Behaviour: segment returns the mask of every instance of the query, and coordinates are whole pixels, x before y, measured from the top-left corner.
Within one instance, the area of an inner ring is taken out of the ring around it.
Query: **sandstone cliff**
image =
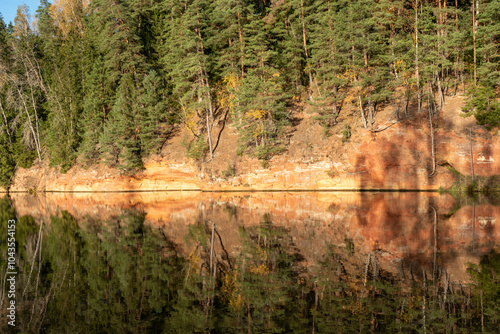
[[[385,131],[371,132],[359,126],[359,121],[353,114],[340,118],[339,130],[345,124],[352,124],[353,132],[351,139],[344,143],[339,133],[327,138],[321,135],[321,128],[309,113],[297,115],[296,125],[290,129],[288,150],[284,154],[272,157],[267,168],[263,168],[257,159],[247,156],[240,157],[236,155],[237,131],[229,125],[222,134],[221,141],[212,161],[200,164],[185,157],[185,149],[181,143],[186,131],[181,130],[168,141],[161,153],[145,162],[145,170],[133,176],[120,175],[119,171],[102,165],[85,169],[78,165],[62,175],[57,168],[50,168],[47,162],[40,163],[29,169],[18,168],[9,191],[27,191],[33,189],[40,191],[93,191],[211,190],[291,190],[388,189],[392,190],[413,189],[426,189],[433,190],[450,187],[454,181],[450,166],[465,175],[471,175],[471,150],[475,175],[487,176],[500,174],[500,165],[496,161],[500,156],[500,140],[496,135],[475,124],[475,119],[460,117],[464,97],[458,96],[450,99],[435,121],[434,135],[437,169],[433,174],[430,127],[427,115],[423,113],[395,123],[393,110],[387,108],[378,117],[380,125],[375,124],[375,128],[389,126]],[[223,173],[230,167],[235,173]]]

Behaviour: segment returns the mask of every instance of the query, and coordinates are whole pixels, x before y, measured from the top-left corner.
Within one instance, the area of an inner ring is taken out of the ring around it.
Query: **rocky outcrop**
[[[32,189],[43,191],[109,191],[198,190],[293,190],[384,189],[396,190],[409,189],[414,190],[448,188],[454,183],[454,174],[448,170],[450,166],[462,174],[470,175],[473,171],[475,175],[487,176],[500,174],[500,164],[496,162],[500,157],[500,140],[482,128],[475,125],[475,119],[459,117],[464,98],[456,97],[450,100],[434,121],[434,138],[436,171],[431,153],[432,145],[429,122],[426,114],[415,115],[410,119],[399,122],[380,132],[371,132],[359,127],[354,128],[351,139],[345,143],[337,135],[327,138],[321,137],[321,127],[308,115],[301,115],[301,120],[292,132],[287,153],[272,158],[264,169],[256,158],[236,156],[237,134],[235,128],[228,127],[223,134],[213,160],[201,165],[184,157],[184,148],[180,143],[181,132],[164,149],[162,155],[145,163],[145,170],[133,176],[122,176],[118,170],[100,165],[87,170],[77,165],[64,174],[44,163],[28,169],[18,168],[10,191],[26,191]],[[232,173],[224,172],[227,167],[232,167]]]
[[[85,169],[80,167],[74,167],[65,174],[61,174],[58,169],[45,166],[36,166],[29,169],[25,169],[19,168],[16,172],[15,178],[10,190],[14,192],[19,191],[24,191],[32,189],[50,192],[56,191],[61,192],[99,192],[122,191],[161,190],[186,190],[199,188],[199,180],[197,177],[194,166],[187,164],[171,164],[164,162],[154,162],[146,164],[145,170],[133,176],[129,176],[121,175],[118,170],[101,165],[96,168]]]

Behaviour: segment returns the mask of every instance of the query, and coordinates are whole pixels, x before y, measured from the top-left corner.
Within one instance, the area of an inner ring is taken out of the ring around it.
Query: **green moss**
[[[448,164],[445,167],[455,175],[453,176],[464,176],[459,172],[452,166]]]
[[[447,165],[446,168],[451,171],[455,179],[455,181],[450,188],[445,190],[440,187],[440,193],[445,192],[449,193],[456,199],[471,199],[478,202],[480,197],[487,199],[487,202],[496,201],[496,199],[500,198],[500,175],[486,176],[477,176],[463,175],[450,165]]]

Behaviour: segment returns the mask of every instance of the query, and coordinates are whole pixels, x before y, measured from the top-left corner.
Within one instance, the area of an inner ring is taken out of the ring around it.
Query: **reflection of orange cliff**
[[[345,252],[347,239],[353,241],[356,253],[364,254],[378,249],[384,261],[393,267],[402,258],[428,265],[433,261],[434,251],[438,251],[437,264],[457,271],[452,275],[458,279],[465,279],[465,266],[467,262],[477,262],[479,256],[495,246],[500,239],[500,232],[496,220],[500,213],[500,208],[487,205],[476,206],[476,227],[472,232],[471,217],[472,207],[463,207],[447,219],[442,218],[452,210],[454,204],[451,197],[432,193],[229,193],[170,192],[166,193],[55,194],[47,194],[43,196],[32,196],[24,194],[13,194],[12,198],[17,214],[21,216],[29,214],[48,222],[50,217],[64,210],[83,222],[86,216],[103,222],[122,213],[124,209],[134,208],[146,212],[146,223],[160,229],[188,255],[190,249],[185,240],[190,225],[198,221],[214,222],[229,253],[234,255],[242,248],[238,228],[257,226],[267,213],[274,224],[286,227],[295,245],[304,258],[304,264],[314,264],[321,260],[330,246],[341,252]],[[438,217],[436,235],[434,231],[434,216],[431,205],[437,209]],[[474,250],[471,246],[474,232]]]

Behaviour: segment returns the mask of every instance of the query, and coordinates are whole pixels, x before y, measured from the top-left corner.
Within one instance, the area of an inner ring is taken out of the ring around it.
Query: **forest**
[[[6,23],[0,18],[0,183],[7,187],[17,166],[26,168],[45,159],[64,173],[77,163],[87,167],[102,163],[117,168],[127,175],[144,169],[144,159],[159,152],[177,125],[188,129],[191,136],[186,142],[186,156],[201,161],[210,161],[217,147],[221,132],[227,122],[239,132],[237,154],[254,156],[264,161],[288,148],[283,129],[290,124],[292,106],[305,106],[316,114],[327,136],[348,104],[356,110],[362,127],[371,130],[381,107],[388,104],[397,106],[397,119],[407,118],[410,107],[435,117],[451,95],[462,94],[468,98],[463,116],[474,116],[479,124],[493,129],[500,124],[499,77],[500,0],[169,0],[53,0],[41,0],[37,10],[20,5],[14,22]]]

